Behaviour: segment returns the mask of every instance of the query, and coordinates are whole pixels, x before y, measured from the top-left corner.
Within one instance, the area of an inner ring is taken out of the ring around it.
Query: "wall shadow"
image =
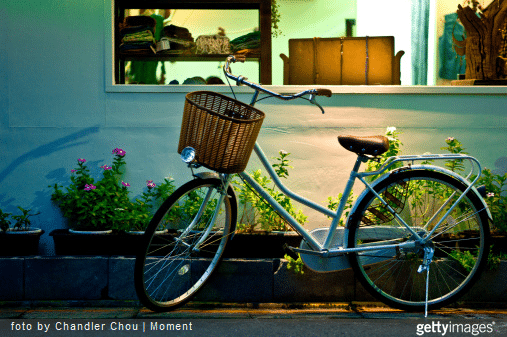
[[[86,140],[80,141],[79,140],[85,137],[98,132],[100,127],[95,127],[87,128],[58,139],[54,141],[40,146],[20,156],[13,161],[4,169],[0,173],[0,183],[4,181],[6,177],[22,164],[28,161],[44,157],[54,153],[68,148],[82,145],[90,142]]]

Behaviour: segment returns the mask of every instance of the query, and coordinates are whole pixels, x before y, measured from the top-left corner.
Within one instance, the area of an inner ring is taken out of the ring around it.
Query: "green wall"
[[[131,185],[133,196],[141,193],[148,178],[160,183],[165,176],[173,176],[179,185],[191,177],[179,159],[176,151],[185,93],[109,93],[105,91],[104,2],[99,0],[72,2],[51,1],[37,2],[6,0],[0,6],[0,207],[6,212],[15,212],[17,205],[42,212],[34,224],[48,231],[67,226],[58,209],[51,204],[49,184],[69,182],[70,170],[76,166],[77,158],[86,158],[95,175],[100,173],[100,166],[112,162],[111,149],[119,147],[127,151],[127,170],[125,178]],[[485,166],[505,171],[507,118],[505,95],[377,94],[360,94],[348,93],[320,99],[328,112],[324,115],[305,102],[287,103],[267,100],[257,106],[268,114],[259,140],[271,158],[281,149],[291,152],[296,170],[287,183],[292,190],[302,189],[305,196],[325,203],[326,197],[342,190],[344,173],[351,168],[354,155],[339,147],[336,137],[339,133],[368,134],[384,133],[386,126],[395,126],[402,131],[405,153],[438,152],[446,137],[453,136],[463,141],[469,153],[478,157]],[[279,1],[285,5],[294,3],[306,8],[301,14],[301,21],[310,24],[317,1]],[[52,240],[46,235],[42,238],[43,253],[52,255]],[[303,33],[313,36],[310,25]],[[238,95],[241,100],[248,101],[247,95]],[[259,165],[253,160],[251,169]],[[332,22],[331,17],[322,22]]]

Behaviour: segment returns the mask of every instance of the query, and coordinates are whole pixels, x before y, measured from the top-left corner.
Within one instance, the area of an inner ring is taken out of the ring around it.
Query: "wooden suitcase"
[[[394,51],[394,36],[388,36],[384,37],[356,37],[289,39],[289,58],[284,54],[280,55],[284,63],[284,85],[306,85],[311,84],[334,85],[400,85],[400,60],[405,51],[399,51],[395,56]]]

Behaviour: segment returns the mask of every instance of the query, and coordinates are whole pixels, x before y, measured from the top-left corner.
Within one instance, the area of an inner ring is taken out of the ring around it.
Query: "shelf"
[[[125,53],[119,55],[120,59],[127,61],[135,60],[138,61],[224,61],[225,63],[226,58],[231,54],[165,54],[129,54]],[[246,61],[260,61],[260,55],[255,56],[247,56]]]
[[[260,6],[267,2],[271,6],[271,0],[221,0],[217,1],[213,0],[148,0],[144,1],[138,0],[117,0],[117,2],[121,3],[121,7],[126,8],[141,8],[145,9],[149,8],[166,9],[219,9],[223,10],[232,9],[260,9]]]
[[[115,35],[118,36],[118,24],[123,21],[126,9],[145,9],[149,8],[166,9],[198,9],[229,10],[258,10],[259,16],[259,25],[262,44],[260,52],[258,55],[247,56],[247,61],[255,61],[259,63],[259,82],[269,86],[272,82],[271,32],[271,0],[221,0],[217,1],[205,0],[148,0],[144,1],[138,0],[115,0],[114,13]],[[115,52],[114,60],[115,64],[115,84],[125,84],[125,62],[134,60],[139,61],[175,61],[179,62],[212,61],[224,61],[229,54],[209,55],[201,54],[197,55],[193,54],[165,54],[161,53],[155,54],[137,54],[119,53],[117,44],[114,48]]]

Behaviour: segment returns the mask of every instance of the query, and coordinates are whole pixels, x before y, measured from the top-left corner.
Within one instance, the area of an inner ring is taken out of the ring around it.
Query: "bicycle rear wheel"
[[[430,248],[434,250],[434,254],[429,271],[428,309],[435,309],[455,301],[469,289],[478,278],[487,261],[489,229],[487,212],[484,205],[476,194],[470,191],[458,204],[439,226],[424,245],[418,243],[412,248],[392,248],[364,251],[350,254],[350,261],[355,273],[365,288],[374,296],[390,306],[404,310],[421,311],[425,308],[427,272],[418,273],[418,268],[423,264],[424,250]],[[399,170],[373,188],[415,232],[422,237],[426,237],[466,189],[465,184],[455,178],[440,172],[424,170]],[[349,226],[350,230],[348,242],[349,247],[385,245],[410,241],[416,242],[416,238],[370,191],[362,200],[350,219]]]
[[[211,224],[222,191],[222,183],[220,179],[212,178],[202,179],[198,178],[187,183],[175,191],[162,205],[152,219],[144,235],[143,246],[136,259],[135,270],[135,284],[138,297],[145,306],[155,311],[166,311],[171,310],[188,302],[207,281],[219,263],[231,233],[231,227],[236,221],[237,207],[233,189],[229,187],[227,193],[221,204],[214,223]],[[165,230],[164,234],[156,234],[161,230]],[[206,230],[212,225],[211,231]]]

